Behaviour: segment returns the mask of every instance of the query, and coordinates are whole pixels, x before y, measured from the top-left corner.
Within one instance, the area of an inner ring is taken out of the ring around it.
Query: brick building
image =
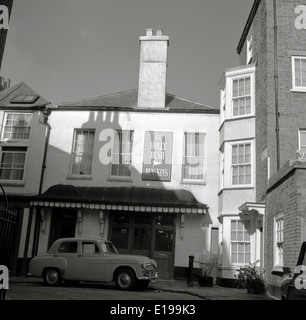
[[[255,109],[255,172],[255,204],[265,206],[263,253],[261,264],[265,267],[267,282],[271,290],[277,295],[280,280],[270,275],[272,268],[283,265],[288,265],[292,267],[297,259],[297,252],[305,236],[304,228],[305,210],[302,199],[304,191],[303,176],[305,143],[306,114],[305,110],[306,94],[306,27],[304,22],[306,13],[306,7],[298,0],[255,0],[245,27],[242,34],[237,50],[241,67],[252,63],[255,67],[255,87],[254,91]]]

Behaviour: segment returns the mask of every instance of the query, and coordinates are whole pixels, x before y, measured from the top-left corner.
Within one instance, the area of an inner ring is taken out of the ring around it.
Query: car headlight
[[[143,263],[142,267],[146,270],[150,270],[155,269],[157,265],[155,261],[154,263]]]

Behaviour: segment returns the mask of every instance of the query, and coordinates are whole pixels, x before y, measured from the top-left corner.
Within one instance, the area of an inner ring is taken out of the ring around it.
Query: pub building
[[[204,105],[166,92],[166,82],[169,39],[161,30],[146,29],[146,36],[139,36],[140,50],[139,83],[138,89],[63,103],[57,106],[47,105],[44,111],[47,127],[45,157],[41,181],[42,191],[30,197],[30,202],[23,219],[18,258],[20,266],[37,254],[45,252],[57,238],[73,236],[98,237],[112,240],[120,253],[140,254],[157,260],[159,279],[186,278],[190,254],[201,260],[205,255],[218,253],[218,205],[219,155],[218,144],[219,108]]]

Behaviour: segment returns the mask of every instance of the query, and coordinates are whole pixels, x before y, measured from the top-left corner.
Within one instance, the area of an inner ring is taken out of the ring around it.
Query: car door
[[[75,262],[77,258],[78,246],[78,242],[76,241],[62,241],[59,245],[57,249],[55,255],[54,253],[55,258],[61,258],[65,260],[66,262],[66,266],[64,272],[64,279],[70,280],[71,279],[75,279],[76,275],[76,267]]]
[[[78,280],[91,281],[105,281],[105,268],[106,266],[105,257],[103,253],[98,245],[95,241],[81,241],[80,246],[78,257],[76,260],[76,272]]]

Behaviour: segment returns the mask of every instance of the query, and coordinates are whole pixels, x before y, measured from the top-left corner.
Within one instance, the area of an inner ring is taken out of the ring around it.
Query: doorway
[[[57,208],[53,208],[52,210],[52,214],[50,230],[49,241],[48,248],[50,248],[54,241],[60,238],[69,237],[74,237],[75,235],[76,223],[77,214],[77,210],[75,209]]]
[[[156,260],[159,278],[164,279],[171,279],[173,276],[174,252],[175,244],[175,215],[169,213],[161,215],[143,212],[132,212],[112,211],[110,217],[111,222],[109,232],[109,237],[120,253],[124,253],[138,255],[143,255]]]

